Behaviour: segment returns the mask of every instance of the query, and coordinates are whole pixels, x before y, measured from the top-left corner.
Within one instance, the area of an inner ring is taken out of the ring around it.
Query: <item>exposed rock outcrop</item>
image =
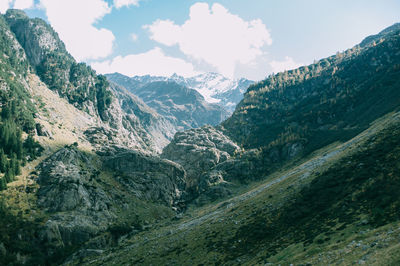
[[[90,157],[79,151],[74,146],[63,148],[52,155],[38,166],[39,173],[38,183],[40,186],[38,193],[38,206],[42,208],[52,216],[47,222],[41,236],[43,240],[52,243],[56,246],[73,245],[85,242],[97,233],[106,229],[110,222],[115,216],[111,210],[112,199],[100,186],[96,185],[96,181],[99,171],[94,168],[94,163]]]
[[[178,163],[186,170],[188,179],[188,185],[187,189],[196,191],[200,181],[200,177],[217,165],[227,160],[236,153],[240,151],[239,147],[221,132],[210,126],[205,126],[197,129],[193,129],[183,132],[178,132],[170,144],[165,147],[161,156],[162,157]]]
[[[112,83],[111,88],[115,99],[107,112],[108,119],[110,127],[116,132],[117,138],[114,139],[113,143],[133,149],[137,149],[143,152],[150,152],[161,153],[162,148],[166,146],[172,138],[176,131],[175,126],[162,116],[145,104],[144,102],[124,88]]]
[[[42,241],[48,244],[54,248],[58,248],[82,244],[102,232],[109,230],[110,226],[120,223],[121,210],[132,213],[135,218],[135,211],[130,204],[131,199],[135,199],[152,204],[164,205],[175,210],[184,209],[186,178],[185,170],[179,165],[173,162],[136,151],[128,150],[124,148],[112,147],[105,148],[97,153],[101,156],[83,153],[74,144],[61,149],[42,162],[37,168],[38,177],[37,181],[40,187],[37,193],[38,199],[38,206],[48,214],[49,218],[39,234]],[[112,180],[108,181],[101,174],[99,169],[109,172]],[[122,188],[116,189],[108,184],[117,184]]]
[[[259,180],[264,177],[273,170],[274,164],[288,158],[292,158],[301,150],[302,145],[298,143],[289,144],[280,148],[274,148],[269,150],[255,149],[243,151],[231,140],[219,130],[208,125],[198,129],[193,129],[183,132],[178,132],[170,144],[164,148],[161,157],[171,160],[180,164],[186,170],[188,178],[188,184],[186,188],[188,195],[187,200],[202,205],[233,194],[233,190],[243,184],[247,184]]]
[[[136,151],[119,150],[114,154],[109,154],[105,159],[105,166],[114,171],[116,180],[127,187],[137,198],[150,201],[157,202],[178,208],[182,207],[185,195],[186,177],[185,171],[181,166],[174,162],[147,155]]]
[[[36,67],[44,60],[48,53],[58,50],[65,50],[65,46],[61,41],[58,36],[53,30],[49,30],[49,25],[42,20],[38,19],[32,20],[21,10],[8,10],[5,16],[7,21],[15,35],[16,35],[20,43],[24,48],[27,56],[32,66]]]

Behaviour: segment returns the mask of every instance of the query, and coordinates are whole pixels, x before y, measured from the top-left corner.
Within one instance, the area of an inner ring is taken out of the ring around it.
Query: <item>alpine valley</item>
[[[41,19],[28,17],[23,11],[9,9],[0,20],[0,265],[347,265],[356,264],[379,265],[400,265],[400,24],[396,24],[365,40],[356,46],[310,65],[272,75],[261,81],[231,80],[215,73],[202,74],[192,78],[140,76],[128,77],[118,73],[99,75],[90,67],[73,59],[51,26]]]

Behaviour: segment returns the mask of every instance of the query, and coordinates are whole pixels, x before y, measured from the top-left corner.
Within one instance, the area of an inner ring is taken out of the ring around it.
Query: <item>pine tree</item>
[[[8,104],[7,104],[2,108],[1,117],[4,119],[2,120],[6,120],[10,118],[11,116],[11,112],[10,108]]]
[[[8,183],[14,181],[14,176],[12,167],[9,167],[6,171],[5,175],[4,176],[6,182]]]
[[[7,185],[6,182],[5,177],[1,178],[0,179],[0,191],[5,190],[7,189]]]
[[[5,173],[6,172],[7,164],[7,157],[6,157],[3,149],[1,147],[0,149],[0,171],[1,173]]]
[[[23,149],[22,136],[22,132],[19,128],[17,131],[16,137],[16,141],[15,152],[17,156],[18,159],[21,160],[23,156]]]
[[[17,160],[17,155],[14,153],[13,153],[11,161],[11,168],[14,175],[15,176],[20,175],[21,173],[20,165],[18,159]]]
[[[24,142],[23,147],[25,151],[25,155],[29,155],[29,156],[31,159],[32,160],[36,159],[40,155],[43,150],[43,149],[38,142],[37,143],[31,135],[28,135],[27,139]]]

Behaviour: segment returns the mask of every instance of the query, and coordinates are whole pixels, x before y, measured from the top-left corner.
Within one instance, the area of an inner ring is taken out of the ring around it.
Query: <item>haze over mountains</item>
[[[20,10],[8,10],[0,19],[0,265],[202,265],[214,264],[223,265],[296,264],[310,265],[347,264],[395,265],[400,263],[400,193],[399,159],[400,155],[400,24],[396,24],[374,36],[367,37],[361,44],[310,65],[279,73],[255,84],[245,79],[233,81],[212,73],[186,79],[175,75],[169,78],[145,76],[130,78],[117,73],[101,76],[86,65],[75,61],[50,25],[40,19],[32,19]]]

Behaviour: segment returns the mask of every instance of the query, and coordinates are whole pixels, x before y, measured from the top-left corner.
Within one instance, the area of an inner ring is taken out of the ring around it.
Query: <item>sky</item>
[[[31,17],[40,17],[51,24],[76,60],[90,65],[100,74],[119,72],[128,76],[145,75],[170,76],[175,73],[187,77],[207,72],[216,72],[230,78],[246,78],[254,80],[261,80],[270,74],[299,67],[352,47],[362,41],[366,36],[374,34],[395,23],[400,22],[400,0],[221,0],[217,1],[171,0],[0,0],[0,13],[4,13],[8,8],[22,9]]]

